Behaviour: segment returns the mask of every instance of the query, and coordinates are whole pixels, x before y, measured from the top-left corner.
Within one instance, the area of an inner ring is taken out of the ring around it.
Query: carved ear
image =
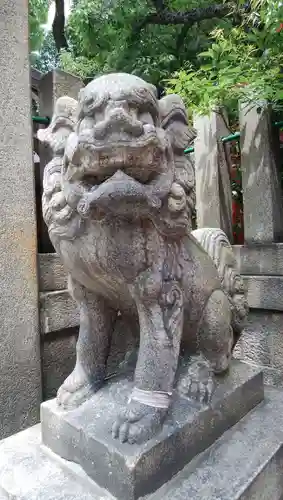
[[[49,126],[45,129],[38,130],[37,135],[38,139],[42,142],[48,145],[55,151],[59,146],[60,148],[64,147],[66,140],[68,136],[74,129],[77,119],[77,108],[78,104],[76,100],[66,96],[58,98],[55,104],[53,116]]]
[[[189,126],[186,109],[182,100],[179,95],[171,94],[163,98],[159,101],[159,105],[161,122],[161,126],[167,133],[170,139],[174,154],[175,168],[174,180],[175,186],[171,191],[171,195],[169,201],[169,210],[175,212],[184,210],[183,206],[186,206],[185,211],[187,215],[187,220],[188,228],[192,227],[192,213],[195,207],[195,203],[194,186],[195,182],[193,161],[189,156],[184,154],[184,149],[190,145],[194,140],[196,136],[196,132],[194,128]],[[179,196],[181,192],[180,187],[183,189],[183,196]]]
[[[162,98],[159,102],[160,115],[161,123],[161,127],[166,130],[171,140],[172,148],[180,153],[193,142],[196,136],[196,132],[194,128],[189,126],[186,109],[181,97],[175,94],[171,94]]]

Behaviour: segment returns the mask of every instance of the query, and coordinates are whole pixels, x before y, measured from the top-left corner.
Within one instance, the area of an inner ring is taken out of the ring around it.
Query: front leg
[[[114,423],[112,431],[113,437],[131,443],[146,441],[152,437],[160,428],[167,414],[170,403],[178,360],[183,323],[183,296],[179,285],[175,282],[163,283],[161,275],[155,274],[150,270],[148,276],[144,275],[140,276],[133,293],[139,315],[140,331],[140,349],[135,374],[135,386],[128,404]]]
[[[110,347],[111,336],[116,313],[111,309],[103,298],[86,289],[70,279],[71,291],[80,308],[80,326],[79,335],[76,348],[76,364],[74,369],[59,389],[57,395],[57,403],[67,410],[75,408],[91,397],[96,392],[100,389],[104,382],[106,373],[106,365]]]

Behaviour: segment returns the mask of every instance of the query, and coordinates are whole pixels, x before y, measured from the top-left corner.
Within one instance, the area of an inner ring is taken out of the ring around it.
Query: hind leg
[[[214,385],[214,378],[213,374],[220,374],[228,370],[231,359],[233,343],[233,333],[231,325],[231,310],[229,301],[225,293],[221,290],[217,290],[212,293],[207,303],[199,326],[197,346],[199,355],[192,359],[187,372],[180,380],[178,386],[180,393],[200,402],[209,402],[213,393]]]
[[[228,299],[225,293],[221,290],[215,290],[212,294],[206,305],[203,315],[198,334],[198,347],[200,352],[210,363],[214,373],[216,374],[220,374],[226,371],[229,367],[232,355],[233,341],[233,331],[231,325],[231,307]]]
[[[71,280],[69,282],[70,291],[80,307],[80,326],[79,335],[76,348],[76,364],[74,369],[59,389],[57,395],[57,403],[67,410],[73,409],[81,404],[89,398],[100,389],[104,382],[106,371],[106,366],[109,350],[113,325],[117,313],[111,309],[103,298],[98,296]]]

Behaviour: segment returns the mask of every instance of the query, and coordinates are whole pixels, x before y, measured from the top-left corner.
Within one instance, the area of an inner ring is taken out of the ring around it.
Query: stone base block
[[[283,391],[266,388],[264,401],[244,417],[241,421],[226,432],[212,446],[192,460],[185,468],[153,494],[146,497],[147,500],[283,500]],[[86,475],[80,466],[60,458],[41,445],[41,437],[40,426],[35,426],[0,442],[0,500],[115,500],[111,494],[100,488]]]
[[[273,389],[265,389],[265,401],[228,431],[207,450],[196,458],[168,483],[158,490],[149,500],[282,500],[283,496],[283,431],[280,427],[283,423],[283,393]]]
[[[154,491],[179,471],[198,454],[206,449],[227,430],[233,426],[263,399],[263,390],[262,373],[257,368],[235,361],[231,367],[230,374],[218,379],[211,406],[199,406],[175,394],[171,411],[160,434],[143,445],[122,444],[111,436],[111,427],[116,414],[126,405],[132,386],[131,378],[120,378],[109,383],[90,400],[79,408],[70,412],[64,412],[57,407],[55,400],[42,404],[41,412],[42,420],[42,435],[43,443],[62,458],[78,463],[87,474],[102,487],[106,489],[120,500],[135,500]]]

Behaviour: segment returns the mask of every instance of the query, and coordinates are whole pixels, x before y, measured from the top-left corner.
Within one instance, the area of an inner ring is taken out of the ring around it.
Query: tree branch
[[[57,51],[58,51],[59,53],[62,48],[68,49],[68,45],[67,40],[65,34],[65,17],[64,4],[64,0],[55,0],[55,15],[52,28],[53,34],[54,39]]]
[[[190,25],[186,24],[185,23],[182,27],[180,32],[176,39],[176,44],[175,53],[178,55],[184,43],[186,37],[190,28]]]
[[[143,29],[149,24],[164,25],[181,25],[179,24],[187,25],[188,28],[196,23],[206,19],[221,18],[225,17],[235,7],[235,3],[229,3],[216,4],[202,8],[195,8],[188,11],[169,11],[166,9],[156,10],[156,12],[148,14],[145,18],[134,24],[131,37],[131,42],[138,37]],[[160,0],[153,0],[154,4],[160,3]]]
[[[231,6],[234,4],[228,3],[223,4],[215,4],[207,7],[201,8],[195,8],[188,11],[180,12],[182,11],[169,11],[166,9],[157,11],[156,13],[149,14],[146,18],[146,24],[172,25],[183,24],[187,24],[191,25],[195,23],[206,19],[219,18],[226,16],[231,10]]]
[[[193,24],[206,19],[221,18],[225,17],[234,8],[235,10],[235,2],[216,4],[202,8],[195,8],[188,11],[180,12],[182,11],[169,11],[165,6],[164,0],[152,0],[156,10],[156,12],[151,12],[132,26],[132,31],[127,41],[128,48],[132,47],[135,44],[137,44],[140,38],[142,30],[151,24],[160,25],[183,25],[184,29],[180,38],[179,43],[181,43],[181,39],[184,39],[188,30]],[[123,61],[125,54],[121,55],[121,61]]]
[[[155,8],[157,12],[162,11],[165,9],[165,1],[163,0],[151,0],[153,5]]]

